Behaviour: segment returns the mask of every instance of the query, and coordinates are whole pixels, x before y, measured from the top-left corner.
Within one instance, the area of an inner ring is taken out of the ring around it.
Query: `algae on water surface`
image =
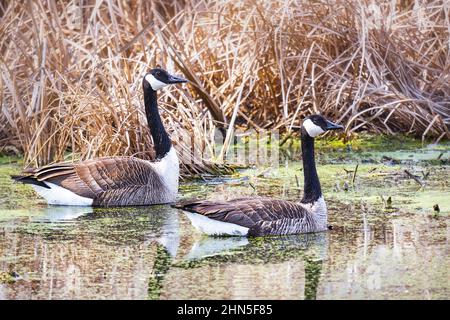
[[[12,183],[8,175],[20,172],[19,159],[0,159],[0,276],[0,299],[104,298],[155,299],[271,298],[276,299],[395,298],[446,299],[450,298],[448,233],[449,227],[449,148],[446,144],[415,149],[391,150],[376,148],[317,148],[318,169],[329,210],[329,223],[334,229],[324,233],[279,237],[255,238],[212,238],[199,235],[181,212],[168,206],[93,209],[88,207],[62,207],[48,206],[27,186]],[[238,196],[270,196],[293,200],[300,199],[303,182],[298,150],[294,148],[284,155],[279,167],[252,167],[242,170],[234,177],[208,178],[184,182],[180,185],[180,198],[231,199]],[[435,204],[439,205],[439,213],[432,208]]]

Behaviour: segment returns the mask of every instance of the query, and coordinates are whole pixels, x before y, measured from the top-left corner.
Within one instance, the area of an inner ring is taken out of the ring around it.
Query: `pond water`
[[[393,150],[386,147],[381,150],[322,149],[317,153],[318,169],[329,210],[329,220],[332,230],[323,233],[261,238],[217,238],[202,236],[195,231],[183,213],[166,205],[139,207],[103,209],[99,208],[46,206],[28,187],[11,183],[7,175],[19,171],[21,166],[4,157],[0,163],[0,299],[410,299],[450,299],[449,253],[450,173],[450,145],[445,144],[418,149]],[[293,200],[300,199],[303,182],[300,162],[291,159],[298,159],[298,150],[290,150],[284,154],[279,168],[258,167],[242,170],[238,176],[181,182],[180,198],[231,199],[238,196],[270,196]]]

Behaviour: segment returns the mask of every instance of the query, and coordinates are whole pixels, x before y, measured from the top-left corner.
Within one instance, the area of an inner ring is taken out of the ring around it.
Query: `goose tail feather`
[[[51,189],[50,188],[45,182],[37,180],[35,177],[27,175],[10,175],[11,179],[17,182],[21,183],[34,185],[42,187],[47,189]]]
[[[195,211],[197,205],[201,204],[203,202],[200,200],[188,200],[184,201],[178,201],[177,203],[171,204],[171,207],[183,210],[190,212],[197,213],[196,209]]]

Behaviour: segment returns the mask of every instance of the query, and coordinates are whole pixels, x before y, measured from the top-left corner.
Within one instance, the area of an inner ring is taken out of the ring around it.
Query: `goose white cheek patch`
[[[145,77],[145,79],[151,86],[153,90],[158,90],[168,85],[168,84],[165,83],[158,80],[151,74],[147,74]]]
[[[315,137],[325,132],[320,126],[316,125],[309,119],[308,119],[303,122],[303,126],[311,137]]]

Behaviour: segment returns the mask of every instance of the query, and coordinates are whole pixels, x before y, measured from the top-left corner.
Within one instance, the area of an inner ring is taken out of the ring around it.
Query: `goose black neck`
[[[156,159],[162,159],[170,150],[171,146],[171,142],[169,137],[165,129],[160,116],[157,103],[157,95],[155,90],[153,90],[144,80],[144,101],[147,120],[151,133],[153,140],[156,153]]]
[[[301,203],[313,203],[322,196],[321,188],[317,172],[315,163],[314,148],[314,139],[307,134],[306,130],[302,126],[301,136],[302,158],[303,163],[304,179],[304,194]]]

